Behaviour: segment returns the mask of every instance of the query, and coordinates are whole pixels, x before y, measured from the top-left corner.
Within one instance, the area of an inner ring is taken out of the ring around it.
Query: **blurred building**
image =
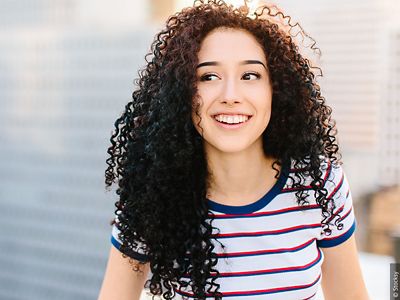
[[[317,40],[317,44],[322,50],[321,64],[324,72],[324,77],[320,82],[327,101],[333,107],[333,117],[337,120],[339,141],[342,148],[346,171],[348,172],[354,194],[358,196],[385,186],[389,186],[400,183],[400,171],[399,140],[400,124],[398,116],[400,104],[399,99],[399,91],[395,88],[398,75],[398,54],[393,46],[398,44],[395,33],[399,27],[392,12],[399,9],[399,4],[394,1],[356,1],[322,3],[313,0],[306,6],[294,1],[282,1],[288,9],[288,14],[292,12],[307,31]]]
[[[138,69],[145,65],[144,56],[148,51],[155,33],[161,28],[166,17],[183,4],[184,0],[134,0],[100,1],[57,0],[2,0],[0,14],[0,249],[0,299],[59,299],[95,299],[103,277],[107,252],[110,246],[110,227],[106,222],[112,218],[116,194],[104,192],[104,176],[106,153],[114,121],[130,99]],[[358,202],[366,194],[400,182],[400,123],[399,119],[400,107],[400,27],[395,17],[400,9],[400,5],[395,0],[309,1],[305,4],[294,0],[276,2],[315,39],[322,52],[321,64],[325,75],[320,80],[327,103],[332,106],[339,131],[339,141],[354,200]]]
[[[115,194],[104,192],[104,176],[106,153],[114,121],[130,99],[138,69],[144,65],[144,54],[148,51],[155,29],[148,19],[149,15],[146,1],[113,1],[37,0],[6,1],[2,0],[0,13],[0,196],[0,299],[26,299],[35,300],[58,299],[96,299],[104,273],[107,251],[110,246],[111,228],[108,223],[114,212]]]

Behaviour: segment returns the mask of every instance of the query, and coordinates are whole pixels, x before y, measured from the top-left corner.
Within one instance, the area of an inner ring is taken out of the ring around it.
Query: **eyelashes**
[[[261,78],[261,75],[259,73],[255,72],[247,72],[243,74],[242,78],[247,77],[245,78],[249,78],[249,76],[253,76],[252,75],[256,77],[256,80]],[[215,74],[210,73],[208,74],[203,75],[200,77],[200,81],[215,81],[213,80],[209,80],[210,77],[213,76],[217,78],[219,77]],[[248,80],[250,79],[246,79],[244,80]]]
[[[213,74],[205,74],[200,77],[200,81],[213,81],[218,79],[219,77],[217,75]]]
[[[244,76],[248,76],[253,75],[257,78],[255,79],[260,79],[261,77],[261,75],[259,73],[255,72],[248,72],[243,75]]]

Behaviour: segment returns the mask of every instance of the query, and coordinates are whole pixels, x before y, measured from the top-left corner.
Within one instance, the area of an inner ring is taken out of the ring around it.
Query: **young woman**
[[[368,298],[360,269],[354,235],[356,224],[348,182],[342,168],[335,136],[335,123],[331,118],[331,108],[326,105],[315,79],[314,67],[301,53],[290,33],[291,24],[283,21],[289,18],[266,7],[259,8],[253,17],[220,1],[199,1],[168,19],[166,29],[160,32],[152,45],[152,59],[141,73],[132,99],[115,123],[115,131],[111,137],[106,182],[108,186],[118,180],[116,209],[112,233],[112,247],[99,299],[138,299],[144,287],[148,287],[153,295],[161,295],[166,299],[231,299],[235,300],[300,299],[314,299],[321,283],[326,300],[362,300]]]

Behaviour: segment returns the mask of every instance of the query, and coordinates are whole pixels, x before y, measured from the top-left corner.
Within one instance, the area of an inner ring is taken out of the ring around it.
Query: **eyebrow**
[[[261,64],[267,71],[267,67],[264,64],[264,63],[258,60],[245,60],[240,62],[240,65],[255,64]],[[215,61],[207,61],[209,62],[204,62],[197,65],[196,69],[197,69],[204,66],[217,66],[222,65],[219,62]]]

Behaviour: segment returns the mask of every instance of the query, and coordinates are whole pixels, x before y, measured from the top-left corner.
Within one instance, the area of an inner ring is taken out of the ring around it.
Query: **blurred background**
[[[133,83],[139,69],[145,66],[144,58],[156,33],[163,28],[167,17],[183,7],[192,5],[193,1],[175,0],[17,0],[0,0],[0,262],[0,299],[20,300],[75,299],[96,299],[103,279],[110,242],[111,227],[109,223],[114,213],[115,192],[105,192],[104,179],[105,162],[114,120],[119,116],[135,87]],[[319,81],[328,104],[333,108],[333,118],[337,120],[339,144],[343,155],[344,168],[351,186],[358,227],[356,233],[362,268],[371,299],[389,299],[389,264],[395,260],[399,242],[400,191],[400,21],[400,3],[395,0],[306,1],[284,0],[274,2],[304,28],[316,41],[323,54],[319,62],[324,75]],[[243,1],[226,1],[238,5]]]

